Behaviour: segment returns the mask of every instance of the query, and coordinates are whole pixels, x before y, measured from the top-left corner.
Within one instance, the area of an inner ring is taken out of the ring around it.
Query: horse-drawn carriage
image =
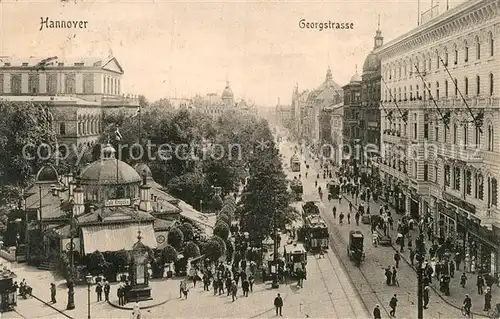
[[[347,252],[350,259],[351,260],[358,266],[360,266],[361,262],[364,261],[365,257],[365,253],[363,249],[363,245],[364,237],[361,231],[356,231],[352,230],[349,234],[349,241],[347,249]]]

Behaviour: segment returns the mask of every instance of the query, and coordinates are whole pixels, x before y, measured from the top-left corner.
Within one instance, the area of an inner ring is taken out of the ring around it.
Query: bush
[[[198,246],[193,242],[188,242],[185,246],[183,252],[184,257],[187,258],[195,258],[200,256],[200,250]]]
[[[171,263],[177,261],[178,255],[177,250],[171,245],[167,245],[163,248],[162,253],[162,257],[163,263]]]
[[[222,221],[218,221],[220,222],[217,222],[213,231],[214,235],[215,235],[221,238],[225,241],[228,239],[230,232],[230,230],[228,224]]]
[[[200,240],[198,244],[198,245],[200,252],[201,255],[205,255],[206,253],[206,247],[208,243],[208,240],[204,239],[205,240]]]
[[[193,240],[194,238],[194,229],[193,225],[187,222],[185,222],[178,228],[182,231],[183,235],[183,241],[185,242],[189,242]]]
[[[205,257],[211,261],[216,263],[219,259],[224,253],[225,248],[219,241],[212,238],[207,243],[205,247]]]
[[[226,252],[226,249],[225,242],[222,238],[216,235],[215,235],[213,236],[209,239],[210,240],[208,241],[213,240],[217,241],[222,248],[223,252],[222,250],[222,254],[223,256]]]
[[[67,283],[72,282],[74,283],[76,279],[76,268],[71,269],[70,260],[68,254],[65,252],[62,253],[56,257],[56,273],[66,279]]]
[[[117,251],[113,254],[115,254],[115,258],[114,258],[118,266],[117,268],[118,272],[126,272],[126,266],[130,263],[131,257],[130,253],[127,251],[122,249],[122,250]]]
[[[101,252],[97,251],[95,251],[89,255],[87,268],[91,274],[95,276],[103,274],[108,267],[109,263],[105,260],[104,256]]]
[[[184,239],[183,233],[179,228],[175,227],[169,231],[167,238],[167,241],[169,245],[173,246],[176,250],[180,250],[182,247]]]

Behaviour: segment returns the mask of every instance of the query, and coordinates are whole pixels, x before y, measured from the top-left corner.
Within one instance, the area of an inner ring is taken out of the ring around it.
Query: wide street
[[[397,293],[398,303],[396,317],[403,318],[415,318],[417,313],[417,296],[416,273],[409,265],[402,260],[399,265],[398,274],[399,287],[388,286],[385,284],[384,267],[395,265],[394,258],[395,250],[390,247],[373,247],[371,241],[370,226],[361,224],[356,226],[354,218],[354,211],[351,217],[351,223],[347,224],[345,220],[343,225],[339,225],[337,220],[333,218],[332,210],[333,206],[337,206],[337,218],[341,211],[347,216],[349,209],[348,201],[343,199],[340,205],[337,199],[328,202],[326,192],[326,181],[321,174],[318,184],[325,192],[321,203],[314,183],[319,169],[319,164],[310,159],[302,158],[302,165],[306,159],[310,166],[307,179],[305,176],[305,165],[303,165],[301,174],[304,190],[303,201],[316,201],[329,227],[330,235],[330,245],[337,256],[360,295],[364,303],[371,311],[377,303],[381,306],[383,317],[388,317],[390,309],[388,305],[392,296]],[[364,243],[366,258],[359,269],[349,259],[346,252],[349,230],[361,230],[365,236]],[[429,307],[424,312],[424,316],[430,318],[457,318],[461,317],[460,311],[446,303],[433,293],[431,293]],[[284,156],[284,160],[287,164],[294,151],[293,150],[294,144],[287,142],[281,142],[280,149]],[[289,172],[288,178],[298,177],[298,173]],[[372,213],[376,207],[370,207]]]

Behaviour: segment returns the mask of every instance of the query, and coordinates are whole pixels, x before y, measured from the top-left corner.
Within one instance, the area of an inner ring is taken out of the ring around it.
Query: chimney
[[[85,210],[84,199],[84,194],[83,190],[80,185],[78,181],[77,183],[75,183],[76,186],[73,191],[74,204],[73,211],[75,217],[83,214]]]
[[[140,187],[140,198],[139,209],[146,212],[150,212],[152,211],[152,207],[150,199],[150,188],[151,188],[147,183],[147,177],[145,173],[143,175],[143,183]]]

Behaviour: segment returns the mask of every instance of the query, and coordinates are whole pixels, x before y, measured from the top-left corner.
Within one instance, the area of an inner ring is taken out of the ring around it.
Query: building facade
[[[434,219],[435,233],[441,240],[449,242],[466,256],[466,267],[474,266],[493,272],[498,272],[500,245],[498,223],[500,219],[498,204],[498,181],[500,173],[500,137],[498,123],[500,119],[500,62],[498,58],[500,51],[500,8],[495,0],[470,0],[434,18],[376,50],[382,64],[382,135],[382,157],[379,164],[381,175],[397,205],[415,218],[429,216]]]
[[[210,93],[205,96],[198,95],[193,99],[192,108],[194,110],[196,110],[214,119],[216,119],[228,110],[232,110],[236,106],[232,89],[230,87],[228,80],[221,96],[215,93]]]
[[[336,165],[341,165],[342,156],[343,134],[343,103],[340,103],[324,107],[321,111],[320,116],[320,139],[325,142],[321,147],[320,153],[325,158],[329,159]]]
[[[357,171],[360,165],[369,166],[370,159],[379,152],[380,140],[380,97],[381,65],[379,57],[374,51],[383,46],[383,39],[380,27],[376,32],[374,39],[374,49],[369,53],[364,62],[362,75],[360,77],[357,71],[352,77],[348,85],[344,86],[344,143],[345,147],[344,154],[350,154],[349,160],[355,171]]]
[[[122,93],[121,83],[124,72],[121,66],[114,57],[102,58],[87,58],[68,60],[63,60],[56,57],[42,59],[30,58],[22,59],[2,58],[3,63],[0,67],[0,100],[12,102],[29,102],[47,105],[54,119],[59,142],[90,146],[96,143],[102,130],[101,121],[104,112],[114,112],[118,110],[129,110],[134,113],[139,104],[136,96],[126,95]]]

